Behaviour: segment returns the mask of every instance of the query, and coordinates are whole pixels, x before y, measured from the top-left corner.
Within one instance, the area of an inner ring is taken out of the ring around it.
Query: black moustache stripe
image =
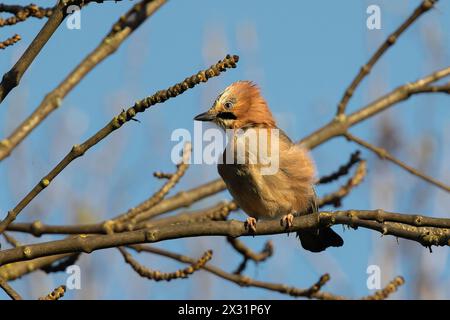
[[[223,119],[228,119],[235,120],[238,118],[233,114],[235,113],[229,112],[219,112],[216,117]]]

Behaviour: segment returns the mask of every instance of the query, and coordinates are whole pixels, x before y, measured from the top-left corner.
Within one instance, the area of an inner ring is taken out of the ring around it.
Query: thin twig
[[[13,247],[17,247],[21,245],[21,243],[8,233],[4,232],[3,235],[3,236],[8,243]]]
[[[183,224],[210,221],[222,221],[226,220],[230,213],[237,210],[238,208],[237,204],[233,201],[222,201],[217,204],[208,208],[199,210],[192,212],[184,212],[171,216],[158,219],[154,219],[143,221],[136,225],[135,226],[135,230],[140,229],[145,229],[152,228],[156,226],[171,224]]]
[[[205,265],[212,257],[212,251],[210,250],[206,251],[202,256],[202,257],[192,263],[189,267],[172,272],[168,273],[150,269],[139,264],[122,246],[118,248],[124,258],[125,262],[130,265],[133,269],[137,273],[141,276],[151,280],[158,281],[170,281],[176,279],[186,278],[190,275],[197,271]]]
[[[127,221],[131,221],[131,223],[134,223],[133,219],[142,212],[150,209],[162,201],[169,192],[179,181],[183,176],[188,168],[191,155],[191,143],[187,142],[184,146],[182,156],[182,160],[177,166],[177,170],[156,193],[147,200],[142,203],[138,206],[131,209],[126,213],[113,220],[115,224],[116,223],[122,223]]]
[[[154,172],[153,176],[159,179],[170,179],[173,175],[173,173],[169,173],[161,172],[157,171],[159,172]]]
[[[358,165],[353,176],[342,186],[336,191],[332,193],[328,194],[324,196],[319,199],[317,204],[319,208],[321,208],[327,205],[332,205],[336,208],[341,206],[342,199],[346,196],[357,186],[362,182],[367,173],[366,161],[361,160]]]
[[[361,82],[370,72],[373,67],[384,53],[394,44],[402,33],[407,29],[422,15],[426,12],[430,10],[438,0],[424,0],[404,22],[388,37],[372,56],[366,64],[362,67],[357,75],[346,90],[341,100],[338,105],[336,116],[338,117],[344,115],[346,107],[350,99],[353,95],[356,89]]]
[[[40,297],[39,300],[52,300],[50,301],[58,300],[63,297],[66,291],[66,287],[65,285],[61,285],[53,290],[52,292],[47,295],[43,297]]]
[[[255,252],[250,249],[243,243],[239,240],[235,238],[229,237],[227,237],[227,240],[234,249],[247,259],[248,259],[252,260],[256,262],[260,262],[264,261],[273,255],[273,245],[271,241],[270,240],[266,242],[262,251],[258,253]]]
[[[393,156],[384,149],[375,146],[347,132],[343,135],[350,141],[353,141],[359,145],[364,147],[373,152],[382,159],[388,160],[397,165],[403,169],[416,176],[426,181],[431,184],[440,188],[445,191],[450,192],[450,186],[443,183],[429,176],[428,176],[416,169],[415,169],[399,160]]]
[[[318,180],[316,184],[324,184],[329,183],[338,179],[343,176],[348,174],[349,170],[357,163],[361,160],[360,155],[360,151],[358,150],[351,154],[349,161],[345,164],[340,166],[337,171],[329,175],[323,176]]]
[[[21,40],[21,36],[17,34],[14,35],[14,36],[7,39],[3,41],[0,41],[0,49],[4,49],[15,44],[16,43]]]
[[[151,219],[174,210],[180,208],[184,207],[188,207],[194,203],[200,200],[215,194],[222,191],[226,190],[226,186],[223,180],[219,178],[206,183],[199,186],[186,191],[181,191],[172,197],[168,198],[164,200],[159,204],[154,207],[139,214],[137,218],[138,222]]]
[[[243,261],[233,273],[236,274],[241,274],[244,270],[246,266],[248,261],[251,260],[257,263],[262,262],[266,260],[273,255],[273,245],[270,240],[266,242],[263,249],[259,253],[255,252],[249,248],[242,242],[238,239],[230,237],[227,237],[227,240],[234,249],[243,256]]]
[[[15,15],[6,19],[0,19],[0,27],[8,25],[13,25],[20,22],[24,21],[30,17],[34,17],[40,19],[46,17],[50,17],[53,12],[53,8],[45,8],[39,7],[35,4],[31,4],[26,6],[14,5],[9,5],[0,3],[0,12],[6,12]]]
[[[399,276],[395,278],[387,285],[381,290],[377,291],[373,294],[362,298],[364,300],[383,300],[387,299],[390,295],[396,292],[400,286],[402,286],[405,282],[403,277]]]
[[[22,297],[10,286],[6,280],[0,277],[0,286],[11,299],[16,300],[22,300]]]
[[[428,86],[414,90],[413,94],[428,93],[441,93],[450,94],[450,82],[442,85]]]

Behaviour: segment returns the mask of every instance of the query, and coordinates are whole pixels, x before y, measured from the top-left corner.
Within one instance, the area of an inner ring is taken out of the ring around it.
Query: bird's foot
[[[280,220],[280,224],[281,226],[285,226],[285,229],[288,230],[293,226],[294,215],[292,214],[288,214],[283,216],[282,216]]]
[[[257,220],[256,219],[252,217],[248,217],[246,220],[245,224],[245,228],[249,231],[253,233],[257,232],[256,231],[256,224]]]

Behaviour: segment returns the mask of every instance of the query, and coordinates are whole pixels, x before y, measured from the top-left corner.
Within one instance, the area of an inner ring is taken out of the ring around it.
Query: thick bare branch
[[[256,233],[248,231],[244,223],[236,220],[226,221],[210,221],[185,224],[165,225],[147,229],[104,235],[81,235],[70,238],[19,247],[0,251],[0,265],[25,260],[57,254],[81,252],[90,253],[96,250],[134,244],[159,242],[165,240],[204,236],[229,236],[233,237],[246,236],[256,236],[291,232],[315,229],[321,227],[341,224],[356,228],[361,227],[377,231],[385,235],[390,235],[418,242],[427,247],[436,246],[448,246],[450,238],[450,219],[386,212],[382,210],[348,210],[344,211],[327,212],[325,211],[301,216],[294,219],[292,228],[288,231],[276,221],[264,221],[258,222]]]

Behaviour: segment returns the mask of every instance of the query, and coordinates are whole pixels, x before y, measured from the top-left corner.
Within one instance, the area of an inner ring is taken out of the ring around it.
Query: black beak
[[[213,121],[215,119],[215,115],[213,115],[207,112],[205,112],[198,115],[194,118],[194,120],[201,121]]]

